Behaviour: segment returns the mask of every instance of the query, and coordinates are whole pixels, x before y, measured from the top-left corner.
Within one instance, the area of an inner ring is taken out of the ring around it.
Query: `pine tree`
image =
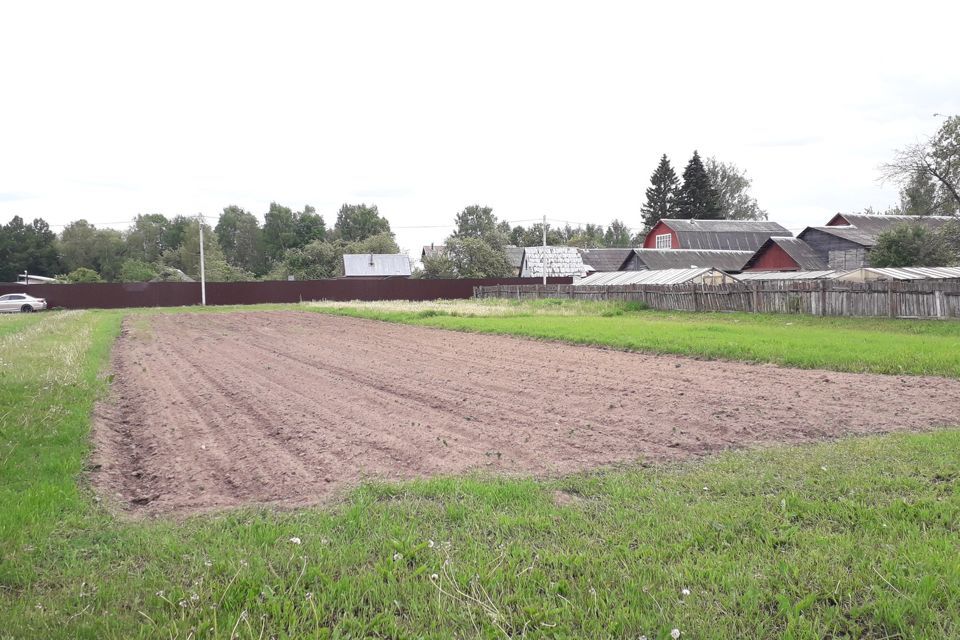
[[[651,176],[651,186],[646,189],[646,201],[641,209],[643,217],[643,221],[646,228],[651,228],[662,218],[672,217],[675,212],[676,200],[679,184],[679,180],[665,153],[658,166]]]
[[[683,172],[683,183],[679,191],[674,217],[686,219],[722,219],[722,212],[717,191],[711,182],[697,151],[693,155]]]

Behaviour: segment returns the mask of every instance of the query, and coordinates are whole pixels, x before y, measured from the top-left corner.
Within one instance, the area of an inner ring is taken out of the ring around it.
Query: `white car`
[[[30,312],[43,310],[47,308],[46,300],[41,298],[36,298],[26,294],[20,293],[13,293],[0,296],[0,312]]]

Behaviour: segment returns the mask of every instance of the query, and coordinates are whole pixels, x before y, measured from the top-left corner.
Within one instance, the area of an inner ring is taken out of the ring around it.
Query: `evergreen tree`
[[[684,219],[722,219],[722,212],[717,191],[711,182],[697,151],[694,152],[683,173],[683,183],[679,190],[674,217]]]
[[[651,228],[662,218],[669,218],[675,214],[676,200],[679,184],[679,180],[665,153],[658,166],[651,176],[651,186],[646,189],[646,201],[641,209],[645,227]]]

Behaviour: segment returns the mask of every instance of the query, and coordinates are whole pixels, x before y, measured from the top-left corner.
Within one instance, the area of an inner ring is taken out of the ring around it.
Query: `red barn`
[[[726,220],[673,219],[664,218],[657,222],[645,237],[643,248],[650,249],[677,249],[755,251],[768,239],[775,236],[793,237],[789,231],[777,223],[765,221]]]
[[[770,237],[744,265],[744,271],[783,271],[822,270],[826,269],[826,262],[805,242],[797,238]]]

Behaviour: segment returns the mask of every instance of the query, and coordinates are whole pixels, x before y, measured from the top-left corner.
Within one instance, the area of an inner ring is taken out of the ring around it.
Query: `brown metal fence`
[[[533,299],[538,298],[565,298],[581,300],[612,300],[641,301],[654,309],[693,311],[730,311],[772,313],[791,313],[830,316],[925,318],[960,318],[960,281],[875,282],[859,283],[823,280],[806,282],[776,281],[719,285],[686,284],[680,285],[631,285],[583,286],[543,284],[478,286],[474,296],[481,298]]]
[[[308,281],[220,282],[206,284],[207,304],[214,305],[273,303],[286,303],[313,300],[407,300],[464,299],[472,297],[474,288],[479,286],[528,284],[539,280],[527,278],[432,280],[426,279],[339,279]],[[152,282],[148,283],[20,284],[0,284],[0,294],[21,292],[46,299],[49,307],[70,309],[187,306],[200,304],[201,292],[199,283]],[[571,282],[571,278],[549,278],[548,283],[566,284]]]

